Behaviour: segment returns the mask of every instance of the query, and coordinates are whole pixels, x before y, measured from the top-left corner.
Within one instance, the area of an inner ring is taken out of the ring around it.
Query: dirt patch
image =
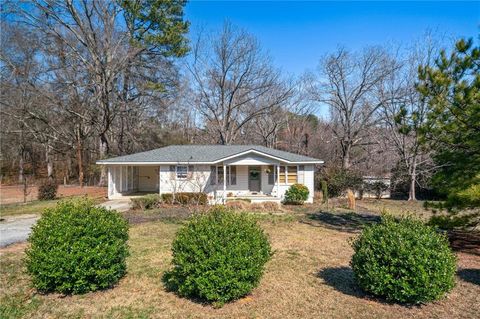
[[[28,245],[26,242],[22,242],[24,243],[19,243],[10,245],[5,247],[1,247],[0,250],[0,256],[1,256],[7,253],[20,253],[24,251]]]
[[[58,189],[57,196],[61,198],[63,197],[78,196],[86,195],[92,197],[107,197],[107,187],[102,187],[90,186],[80,187],[75,185],[69,186],[60,185]],[[13,186],[6,186],[2,185],[0,188],[0,204],[6,204],[19,203],[23,202],[23,189],[21,185]],[[38,191],[38,186],[29,186],[28,190],[27,201],[32,201],[37,199]]]

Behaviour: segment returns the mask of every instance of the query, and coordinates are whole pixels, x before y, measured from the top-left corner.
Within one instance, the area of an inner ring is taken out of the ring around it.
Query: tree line
[[[374,46],[355,52],[343,47],[320,57],[316,70],[299,76],[288,76],[275,66],[271,57],[252,34],[227,22],[215,32],[200,32],[196,38],[188,38],[189,24],[184,17],[185,1],[141,0],[102,1],[98,0],[33,0],[27,2],[7,1],[2,5],[1,70],[1,182],[22,182],[29,178],[48,178],[62,181],[105,185],[106,172],[94,164],[96,160],[175,144],[260,144],[320,158],[326,161],[319,178],[333,180],[341,171],[350,181],[354,175],[394,176],[396,183],[403,185],[410,199],[417,199],[416,190],[434,188],[439,193],[460,192],[479,182],[479,50],[472,40],[462,40],[443,51],[431,35],[405,48]],[[319,107],[330,109],[327,118],[317,116]]]

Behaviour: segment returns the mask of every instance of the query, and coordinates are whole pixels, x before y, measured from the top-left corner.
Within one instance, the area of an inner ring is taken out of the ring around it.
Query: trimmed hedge
[[[449,246],[447,236],[438,233],[431,227],[427,226],[420,221],[407,218],[396,220],[392,217],[384,216],[381,223],[367,226],[359,237],[354,241],[352,245],[355,252],[350,263],[354,272],[356,282],[366,291],[374,295],[383,297],[390,301],[405,303],[423,303],[439,299],[454,287],[456,267],[456,259]]]
[[[140,209],[142,210],[155,208],[159,206],[161,204],[162,200],[159,194],[149,194],[144,196],[131,199],[133,209]]]
[[[39,186],[38,193],[38,199],[41,200],[52,200],[56,198],[58,187],[57,182],[51,179],[47,179]]]
[[[175,291],[182,296],[202,299],[220,306],[227,302],[244,296],[257,286],[263,273],[265,263],[271,258],[271,248],[267,237],[251,215],[234,212],[222,206],[216,206],[205,214],[196,215],[182,228],[178,232],[172,247],[174,269],[165,274],[164,280],[168,288]]]
[[[296,204],[300,205],[304,203],[308,198],[309,194],[309,188],[302,184],[294,184],[289,187],[289,188],[285,193],[284,202],[287,204]]]
[[[208,199],[207,194],[199,192],[179,192],[174,195],[170,193],[166,194],[162,194],[161,197],[163,202],[169,204],[195,205],[197,204],[204,205],[208,204]]]
[[[128,223],[120,214],[102,207],[95,207],[92,201],[84,199],[59,202],[56,207],[46,210],[33,228],[29,240],[30,246],[26,251],[26,261],[27,271],[31,275],[34,287],[43,292],[57,292],[67,294],[78,294],[112,287],[126,272],[126,258],[128,254]]]

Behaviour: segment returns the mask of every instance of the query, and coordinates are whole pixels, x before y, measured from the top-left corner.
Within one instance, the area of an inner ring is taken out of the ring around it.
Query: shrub
[[[77,294],[111,287],[126,273],[126,264],[125,260],[128,254],[128,225],[126,220],[117,212],[94,206],[91,201],[84,199],[59,202],[55,208],[47,209],[34,227],[28,240],[31,245],[26,252],[26,264],[28,273],[32,276],[33,284],[40,292],[58,292],[66,294],[72,293]]]
[[[250,208],[250,204],[251,203],[240,200],[231,200],[226,202],[225,206],[233,210],[241,210],[243,211],[248,210],[249,206]]]
[[[359,173],[349,170],[339,169],[335,169],[330,171],[325,174],[325,178],[327,183],[327,187],[330,198],[342,196],[346,195],[348,189],[355,191],[361,189],[363,181],[362,177]]]
[[[167,287],[175,291],[182,296],[198,298],[220,305],[248,294],[253,288],[257,286],[264,270],[264,266],[271,256],[271,249],[267,237],[251,215],[233,212],[223,206],[215,206],[209,212],[192,217],[188,224],[179,230],[173,243],[173,270],[167,273],[164,278]]]
[[[293,184],[285,193],[285,195],[284,202],[288,204],[301,204],[308,199],[309,191],[309,190],[305,185],[299,184]]]
[[[134,209],[143,209],[141,210],[156,208],[154,207],[158,207],[162,200],[161,199],[160,195],[156,194],[149,194],[144,196],[136,198],[131,198],[133,210]]]
[[[172,204],[193,205],[204,205],[208,204],[208,199],[207,194],[199,192],[181,192],[173,194],[171,193],[161,194],[162,201],[168,204]]]
[[[57,182],[51,179],[48,179],[41,184],[38,190],[38,199],[41,200],[52,200],[56,198],[58,187]]]
[[[453,288],[456,269],[456,259],[449,246],[448,239],[420,221],[407,218],[397,220],[385,215],[380,223],[367,226],[362,233],[352,244],[355,252],[351,261],[356,281],[363,290],[378,296],[384,297],[388,300],[406,303],[420,303],[437,300]]]
[[[382,195],[385,191],[389,189],[389,185],[381,181],[376,181],[372,183],[366,182],[364,182],[363,186],[363,190],[370,193],[373,193],[377,199],[381,199]]]

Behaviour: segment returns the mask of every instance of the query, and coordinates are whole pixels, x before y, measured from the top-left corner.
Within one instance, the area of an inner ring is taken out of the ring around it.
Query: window
[[[288,185],[289,184],[297,183],[297,166],[288,166],[287,171],[288,176],[287,181]]]
[[[223,166],[218,166],[217,169],[217,183],[219,184],[223,184],[224,180],[224,175]]]
[[[268,166],[267,170],[268,176],[268,183],[269,185],[273,185],[275,182],[275,168],[272,164],[272,166]]]
[[[178,165],[180,166],[176,166],[176,175],[177,179],[186,179],[188,176],[188,166],[182,166]]]

